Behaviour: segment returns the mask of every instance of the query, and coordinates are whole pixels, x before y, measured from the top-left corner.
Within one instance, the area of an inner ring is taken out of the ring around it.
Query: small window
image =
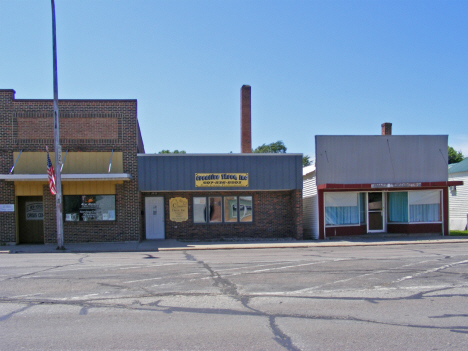
[[[209,221],[213,223],[217,223],[222,222],[222,197],[210,197],[209,200],[210,205],[209,214]]]
[[[194,223],[206,223],[206,198],[204,197],[194,197],[193,200],[194,221]]]
[[[237,212],[238,214],[237,207],[237,197],[235,196],[227,196],[225,197],[224,198],[224,222],[237,222]]]
[[[241,222],[252,222],[252,209],[253,205],[252,196],[241,196],[239,199],[239,218]]]
[[[367,202],[366,193],[361,193],[359,194],[360,210],[360,224],[366,224],[367,222]]]

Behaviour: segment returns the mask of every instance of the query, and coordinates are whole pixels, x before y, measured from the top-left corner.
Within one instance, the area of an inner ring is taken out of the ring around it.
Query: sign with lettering
[[[0,212],[14,212],[14,204],[0,204]]]
[[[25,214],[26,212],[26,220],[43,220],[43,203],[41,202],[26,202],[25,205],[26,209]]]
[[[188,200],[185,198],[177,197],[169,199],[170,220],[176,222],[182,222],[187,220],[188,218]]]
[[[248,173],[195,173],[195,187],[248,187],[249,185]]]
[[[371,188],[394,188],[399,187],[397,188],[416,187],[421,187],[421,183],[377,183],[375,184],[371,184]]]

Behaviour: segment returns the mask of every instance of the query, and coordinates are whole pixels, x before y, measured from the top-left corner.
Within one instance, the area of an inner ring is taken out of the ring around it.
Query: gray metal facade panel
[[[235,190],[283,190],[302,189],[302,154],[289,154],[285,155],[267,154],[244,155],[240,154],[233,155],[229,154],[225,155],[161,155],[157,154],[153,155],[138,155],[139,191],[212,191]],[[249,173],[249,187],[195,188],[195,173]]]
[[[316,136],[316,151],[317,185],[330,183],[335,184],[398,183],[411,182],[427,182],[448,181],[448,172],[447,168],[448,160],[447,150],[448,136],[444,135],[427,136],[423,135],[407,136],[395,135],[387,136]]]

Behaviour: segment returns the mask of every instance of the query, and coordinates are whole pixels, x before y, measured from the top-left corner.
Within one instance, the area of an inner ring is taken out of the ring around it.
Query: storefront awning
[[[127,173],[110,173],[106,174],[61,174],[61,181],[122,181],[131,180],[132,176]],[[10,174],[6,175],[1,173],[0,180],[11,181],[48,181],[48,177],[47,174]]]

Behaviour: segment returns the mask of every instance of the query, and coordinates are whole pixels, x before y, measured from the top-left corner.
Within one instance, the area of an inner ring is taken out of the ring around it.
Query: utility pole
[[[52,12],[53,49],[53,72],[54,94],[53,112],[54,114],[54,140],[55,162],[56,192],[56,212],[57,234],[57,250],[64,250],[63,229],[63,220],[62,211],[63,207],[62,202],[61,173],[61,153],[62,155],[59,136],[59,118],[58,95],[57,68],[56,30],[55,9],[54,0],[51,0]]]

